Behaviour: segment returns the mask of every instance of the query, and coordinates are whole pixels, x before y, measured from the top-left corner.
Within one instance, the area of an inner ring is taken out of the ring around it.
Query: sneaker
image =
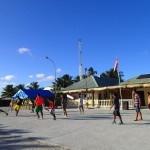
[[[116,124],[115,120],[114,122],[113,120],[112,124]]]
[[[134,121],[138,121],[138,119],[134,119]]]
[[[119,125],[123,125],[123,122],[120,122]]]

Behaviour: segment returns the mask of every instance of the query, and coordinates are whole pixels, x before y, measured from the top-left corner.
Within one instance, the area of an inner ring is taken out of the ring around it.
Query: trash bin
[[[123,105],[122,109],[124,110],[128,110],[129,108],[128,101],[123,101],[122,104]]]

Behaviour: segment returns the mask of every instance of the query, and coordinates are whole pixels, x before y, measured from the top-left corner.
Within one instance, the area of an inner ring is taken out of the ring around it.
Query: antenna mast
[[[82,54],[81,43],[81,39],[78,40],[79,54],[80,63],[79,66],[79,75],[81,81],[82,78]]]

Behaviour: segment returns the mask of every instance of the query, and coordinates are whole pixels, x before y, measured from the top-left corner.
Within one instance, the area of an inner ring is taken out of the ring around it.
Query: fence
[[[105,109],[109,109],[112,104],[112,100],[110,99],[100,100],[94,99],[96,100],[87,99],[89,100],[84,100],[84,106],[86,107],[90,107],[88,108],[92,107]],[[120,109],[123,109],[124,102],[127,102],[128,104],[128,108],[131,109],[134,107],[133,99],[123,99],[121,100],[120,98],[119,102],[120,100]],[[77,108],[79,104],[79,99],[74,99],[76,100],[68,100],[68,107],[71,108]]]

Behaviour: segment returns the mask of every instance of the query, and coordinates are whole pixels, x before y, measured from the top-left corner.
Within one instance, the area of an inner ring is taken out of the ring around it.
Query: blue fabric
[[[28,96],[24,91],[20,90],[13,96],[14,101],[15,100],[18,100],[18,96],[22,99],[27,99],[28,97]]]
[[[22,90],[27,94],[29,98],[36,98],[37,94],[39,94],[44,98],[45,97],[46,98],[50,98],[54,97],[54,94],[48,90],[39,90],[41,89],[37,90],[25,89]]]
[[[17,100],[17,96],[18,96],[22,99],[31,98],[35,99],[38,94],[39,94],[44,98],[54,98],[54,94],[48,90],[35,90],[25,89],[21,89],[23,90],[19,90],[13,97],[14,100]]]

